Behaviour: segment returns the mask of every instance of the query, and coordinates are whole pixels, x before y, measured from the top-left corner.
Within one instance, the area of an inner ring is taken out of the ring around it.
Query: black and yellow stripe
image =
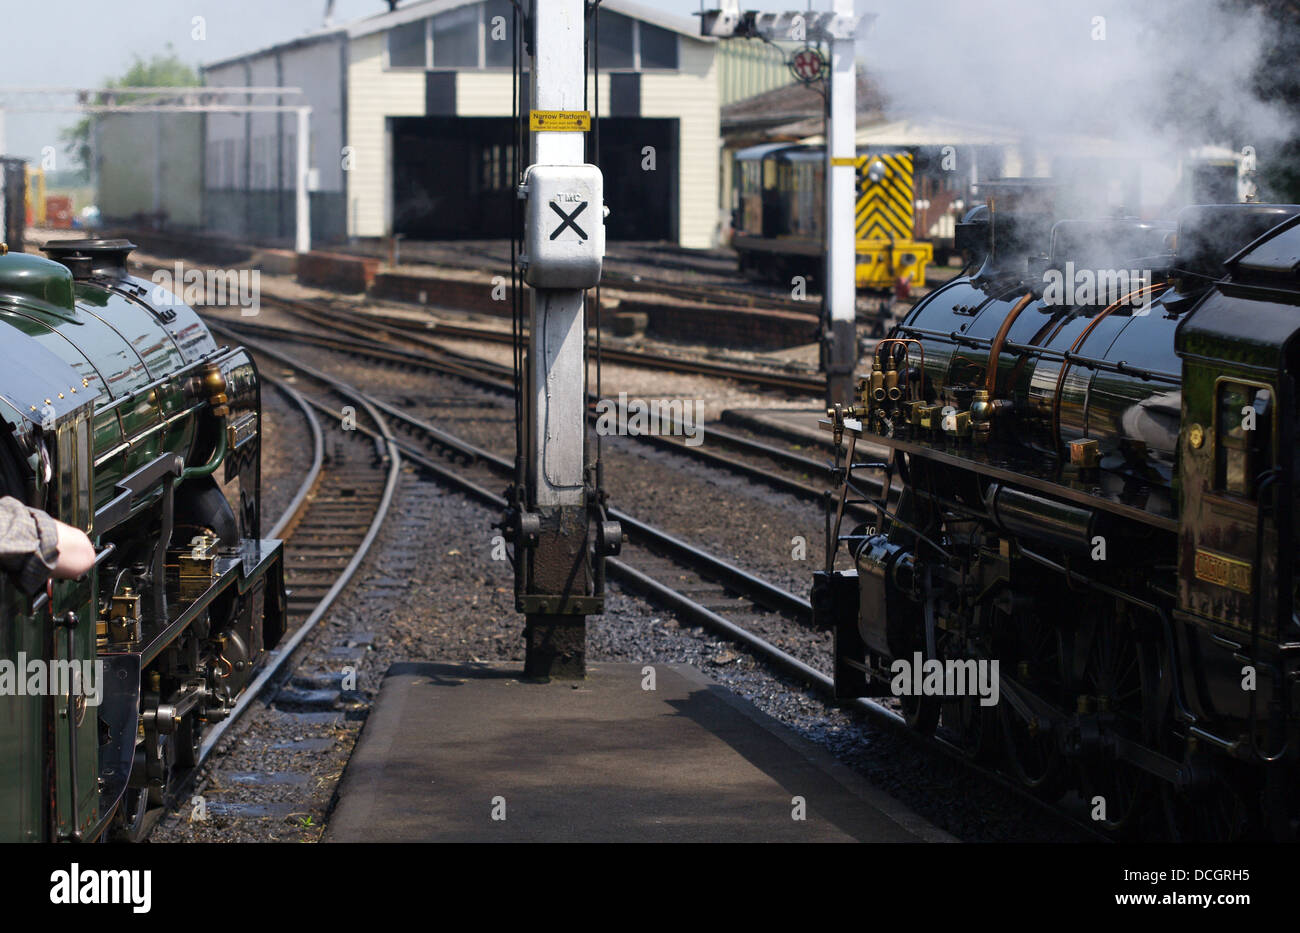
[[[907,152],[866,154],[857,158],[858,174],[858,195],[856,207],[856,236],[858,240],[910,241],[914,234],[914,184],[913,155]],[[874,183],[869,176],[869,167],[878,160],[885,166],[885,177]]]

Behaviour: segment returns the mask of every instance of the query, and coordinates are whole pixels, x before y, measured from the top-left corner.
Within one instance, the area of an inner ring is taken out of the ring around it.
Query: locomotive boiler
[[[1251,204],[1188,207],[1170,224],[1114,219],[1054,222],[1041,191],[1025,184],[996,192],[957,231],[979,270],[928,295],[878,347],[852,407],[832,409],[823,425],[835,435],[840,493],[827,541],[827,565],[814,582],[814,612],[835,631],[835,686],[840,697],[896,696],[911,727],[942,732],[975,759],[993,763],[1035,793],[1054,799],[1073,788],[1096,823],[1114,833],[1192,839],[1294,834],[1300,713],[1296,705],[1297,652],[1294,465],[1296,338],[1300,333],[1300,206]],[[853,529],[842,527],[843,504],[854,500],[874,502],[879,520]],[[992,692],[971,690],[982,675],[997,686]]]
[[[46,258],[20,253],[0,254],[0,421],[0,491],[88,532],[99,557],[90,575],[30,594],[0,577],[0,744],[0,837],[11,842],[140,838],[198,757],[205,727],[224,718],[285,625],[281,544],[260,538],[259,380],[253,361],[243,349],[220,347],[192,309],[126,271],[132,244],[117,239],[50,242]]]

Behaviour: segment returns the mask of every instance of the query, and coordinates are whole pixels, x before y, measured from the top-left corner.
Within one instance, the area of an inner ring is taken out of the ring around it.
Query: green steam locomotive
[[[0,840],[45,841],[142,838],[200,754],[205,728],[227,716],[260,663],[283,635],[286,616],[281,543],[260,538],[260,401],[258,372],[246,351],[220,346],[192,309],[126,271],[131,242],[93,239],[49,243],[46,258],[23,253],[0,254],[0,423],[0,491],[87,532],[98,549],[95,568],[82,579],[55,582],[33,595],[0,576]]]

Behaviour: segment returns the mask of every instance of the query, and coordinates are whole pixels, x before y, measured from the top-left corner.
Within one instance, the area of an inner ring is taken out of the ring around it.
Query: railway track
[[[434,337],[472,339],[490,343],[509,345],[514,340],[510,332],[489,328],[439,322],[435,324],[379,314],[367,314],[362,322],[353,308],[335,308],[317,301],[304,301],[274,296],[263,296],[262,300],[301,320],[318,325],[323,321],[342,331],[359,335],[371,340],[387,339],[407,345],[414,345],[472,361],[476,358],[458,354],[438,344]],[[631,350],[608,345],[602,347],[602,357],[608,362],[635,367],[730,379],[765,389],[820,398],[825,395],[825,378],[818,375],[808,375],[765,368],[759,369],[725,362]]]
[[[426,344],[415,343],[419,350],[374,340],[353,322],[341,322],[346,338],[318,332],[308,332],[239,320],[225,322],[239,338],[257,337],[310,345],[383,364],[453,376],[492,392],[513,396],[512,373],[508,367]],[[824,504],[827,487],[811,480],[826,476],[829,463],[711,425],[707,431],[708,446],[687,444],[682,436],[650,434],[636,436],[638,440],[746,477],[808,501]],[[870,518],[868,511],[855,508],[848,511],[851,517]],[[596,419],[595,407],[599,399],[589,394],[590,418]],[[755,465],[766,461],[770,466]]]
[[[829,675],[804,662],[775,643],[782,627],[811,625],[813,615],[808,601],[618,509],[609,509],[609,517],[622,523],[626,541],[622,555],[607,559],[607,573],[633,591],[675,612],[682,621],[711,629],[742,646],[760,660],[834,703],[833,680]],[[407,462],[495,510],[505,510],[507,501],[491,488],[513,477],[514,461],[468,442],[381,400],[344,386],[393,426],[396,451]],[[999,771],[971,760],[962,747],[941,735],[926,738],[910,728],[900,713],[871,698],[850,701],[846,706],[977,773],[1046,814],[1064,821],[1085,837],[1103,842],[1107,836],[1034,796]],[[338,383],[333,377],[260,340],[241,336],[242,343],[256,354],[321,382]],[[358,431],[378,442],[379,432],[358,425]]]
[[[387,424],[366,399],[336,383],[324,393],[307,396],[283,380],[263,373],[263,380],[285,395],[302,414],[312,436],[312,462],[298,490],[266,536],[285,539],[285,582],[288,595],[288,631],[277,647],[269,652],[257,677],[248,685],[227,717],[205,731],[192,768],[171,793],[170,806],[187,797],[204,765],[209,762],[224,737],[241,722],[252,705],[273,686],[286,678],[297,649],[333,605],[365,559],[388,515],[401,469],[401,457]],[[361,431],[343,430],[336,415],[343,404],[355,406]],[[138,836],[147,836],[164,811],[159,807],[140,825]]]
[[[671,281],[659,275],[626,271],[611,265],[610,258],[617,264],[623,257],[608,253],[601,283],[604,288],[643,294],[670,296],[705,306],[735,306],[769,310],[788,311],[816,316],[819,304],[816,300],[798,301],[773,294],[778,288],[756,284],[738,287],[731,283],[739,276],[734,257],[728,257],[724,271],[704,272],[711,280],[697,283]],[[476,271],[488,271],[509,264],[509,254],[458,242],[456,250],[440,250],[429,244],[403,248],[400,257],[403,262]],[[656,273],[677,269],[686,274],[701,275],[698,262],[680,255],[665,259],[659,259],[650,265]],[[344,250],[357,254],[387,260],[390,254],[383,244],[357,244]]]

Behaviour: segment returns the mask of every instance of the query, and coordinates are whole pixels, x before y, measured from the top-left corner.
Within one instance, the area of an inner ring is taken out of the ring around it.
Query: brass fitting
[[[103,625],[102,634],[106,642],[121,646],[137,645],[141,639],[141,596],[130,587],[124,587],[121,593],[113,595],[110,600],[109,619]],[[97,637],[101,634],[100,625],[97,625]]]
[[[1099,464],[1099,446],[1097,441],[1093,439],[1082,439],[1069,442],[1070,463],[1082,469],[1096,469]]]
[[[882,402],[886,400],[885,375],[878,360],[874,362],[870,377],[871,399],[876,402]]]
[[[936,404],[920,403],[918,410],[919,425],[923,430],[932,431],[938,429],[940,425],[942,406]]]
[[[972,434],[975,440],[983,442],[988,440],[991,434],[993,411],[993,406],[989,399],[988,389],[976,389],[970,411]]]
[[[228,386],[225,378],[218,365],[210,362],[204,369],[200,378],[202,390],[206,395],[214,415],[220,418],[226,417],[229,412],[228,404],[229,400],[227,392]]]
[[[959,411],[953,410],[942,415],[941,427],[944,433],[956,438],[966,438],[971,436],[971,415],[969,411]]]
[[[861,405],[861,409],[864,411],[870,407],[870,380],[866,376],[858,379],[856,386],[857,397]]]

